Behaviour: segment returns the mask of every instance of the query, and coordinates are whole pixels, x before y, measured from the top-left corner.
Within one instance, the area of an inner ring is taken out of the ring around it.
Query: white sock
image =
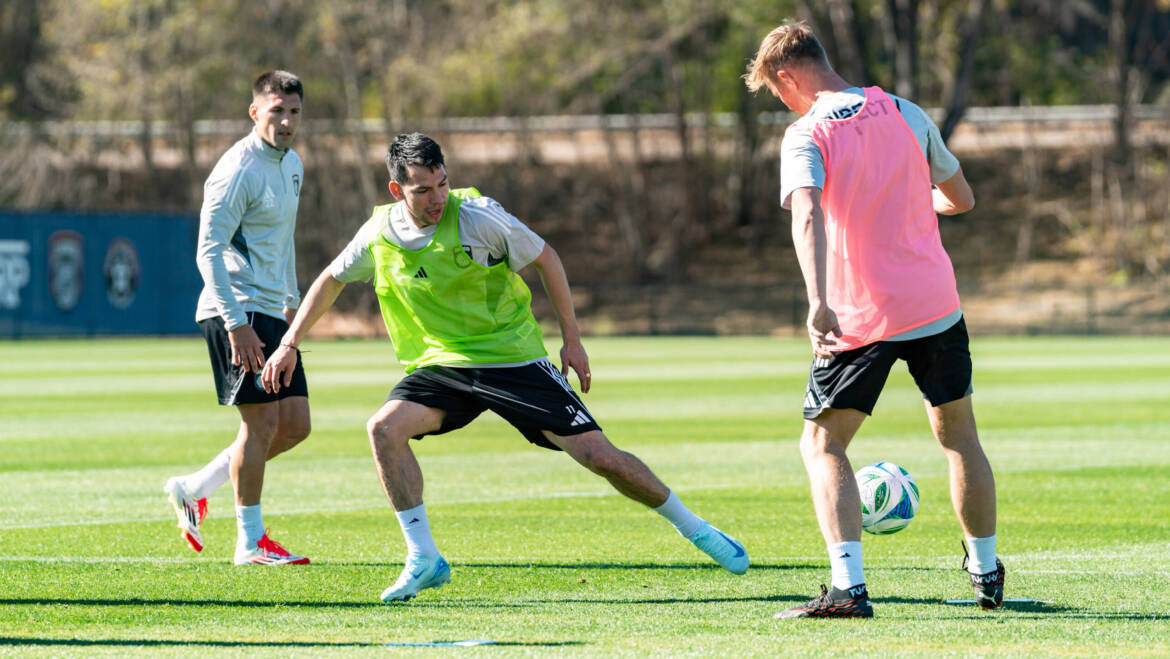
[[[690,538],[699,528],[704,521],[697,516],[685,506],[672,490],[666,501],[661,505],[653,510],[668,520],[684,538]]]
[[[261,512],[261,503],[251,506],[236,506],[236,514],[238,530],[237,549],[245,549],[250,550],[255,548],[265,532]]]
[[[852,541],[833,544],[827,546],[831,568],[831,586],[840,590],[847,590],[852,587],[865,583],[862,561],[862,546],[860,541]]]
[[[395,512],[407,545],[408,555],[412,555],[428,557],[435,557],[440,556],[430,529],[424,503],[413,508]]]
[[[229,446],[220,453],[201,469],[183,478],[184,489],[196,499],[205,498],[209,496],[229,479],[230,455],[232,448]]]
[[[968,567],[969,574],[980,575],[996,570],[996,534],[987,537],[981,538],[967,537],[966,540],[970,556]]]

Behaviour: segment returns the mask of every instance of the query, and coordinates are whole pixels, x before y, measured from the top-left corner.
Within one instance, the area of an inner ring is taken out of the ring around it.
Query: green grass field
[[[432,529],[453,570],[451,584],[405,604],[383,605],[377,595],[400,571],[405,545],[375,476],[364,424],[400,375],[387,341],[310,341],[307,355],[315,431],[306,443],[269,464],[264,517],[275,538],[314,560],[310,567],[237,568],[230,565],[235,533],[230,485],[212,496],[201,555],[181,542],[161,487],[168,476],[194,470],[232,440],[239,417],[216,405],[203,342],[184,340],[25,341],[0,343],[0,654],[38,655],[427,656],[758,656],[895,652],[924,655],[1170,655],[1170,550],[1170,340],[1146,338],[980,339],[974,343],[976,416],[999,486],[999,552],[1007,568],[1007,597],[1041,600],[988,612],[943,601],[971,596],[961,565],[960,533],[948,501],[945,462],[929,433],[920,397],[901,366],[850,451],[855,467],[881,459],[899,462],[915,476],[923,495],[917,520],[899,535],[864,538],[868,583],[877,616],[869,621],[776,621],[773,613],[811,598],[830,577],[796,444],[810,349],[804,340],[755,338],[590,339],[595,390],[584,398],[615,443],[641,456],[694,510],[745,543],[754,562],[747,575],[736,577],[712,564],[656,515],[619,496],[564,455],[531,447],[505,423],[487,415],[460,432],[417,442]],[[395,645],[483,639],[495,644],[476,648],[416,648]]]

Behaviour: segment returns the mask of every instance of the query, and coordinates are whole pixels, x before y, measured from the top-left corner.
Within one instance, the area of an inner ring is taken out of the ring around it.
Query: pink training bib
[[[866,100],[860,112],[846,119],[804,120],[825,159],[826,181],[822,196],[828,245],[827,304],[836,314],[843,334],[841,351],[861,347],[928,323],[955,311],[960,306],[952,264],[941,243],[937,217],[933,209],[929,164],[917,141],[890,97],[878,87],[865,88]]]

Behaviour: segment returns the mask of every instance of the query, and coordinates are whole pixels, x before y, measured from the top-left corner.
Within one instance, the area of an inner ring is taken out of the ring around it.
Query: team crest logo
[[[471,265],[472,259],[472,248],[468,245],[462,245],[462,250],[452,250],[452,252],[455,264],[460,268],[465,268]]]
[[[128,239],[119,237],[112,241],[107,251],[103,265],[103,273],[107,297],[111,305],[118,309],[126,309],[134,302],[140,282],[140,267],[136,249]]]
[[[30,249],[29,241],[19,240],[0,240],[0,308],[7,309],[17,309],[20,305],[20,289],[29,283],[30,276],[30,267],[27,255]]]
[[[294,195],[299,197],[301,183],[299,174],[294,174],[292,177],[293,191],[294,189]]]
[[[84,285],[83,276],[84,257],[82,237],[79,233],[69,230],[62,230],[51,235],[48,242],[48,278],[50,295],[59,310],[67,312],[75,308],[79,302]]]

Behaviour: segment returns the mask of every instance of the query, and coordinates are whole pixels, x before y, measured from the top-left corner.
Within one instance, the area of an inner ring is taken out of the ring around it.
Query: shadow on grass
[[[86,598],[77,599],[61,598],[0,598],[0,605],[32,605],[55,606],[64,605],[87,606],[196,606],[223,607],[258,607],[263,608],[282,607],[331,608],[387,608],[389,605],[378,600],[357,602],[349,601],[294,601],[274,599],[267,601],[241,600],[203,600],[160,598],[156,599],[134,598],[110,598],[106,599]]]
[[[662,604],[760,602],[784,601],[785,598],[770,596],[754,597],[712,597],[638,598],[619,599],[589,598],[528,599],[513,601],[465,599],[441,600],[414,600],[408,603],[386,603],[376,600],[371,602],[335,601],[293,601],[276,599],[268,601],[228,600],[204,600],[123,598],[96,599],[40,598],[0,599],[0,605],[53,606],[66,605],[112,607],[159,606],[268,608],[293,607],[339,609],[399,609],[403,610],[422,608],[526,608],[551,604]]]
[[[354,642],[262,641],[236,641],[157,639],[100,639],[13,637],[0,637],[0,646],[37,646],[98,647],[104,646],[119,647],[175,647],[198,646],[229,647],[301,647],[305,648],[354,647],[382,647],[383,643]]]
[[[452,568],[503,569],[538,569],[571,570],[591,569],[598,570],[707,570],[722,572],[723,568],[711,561],[689,563],[603,563],[599,562],[561,563],[530,562],[526,563],[488,562],[451,562]],[[792,570],[809,569],[809,564],[762,564],[752,563],[749,571]],[[343,565],[382,568],[402,568],[403,561],[346,561]]]
[[[7,646],[121,647],[184,647],[193,646],[279,648],[335,648],[384,647],[390,645],[424,646],[428,645],[445,646],[455,645],[459,643],[455,641],[436,641],[429,643],[345,642],[317,641],[231,641],[152,639],[95,639],[19,637],[0,637],[0,647]],[[522,641],[492,641],[476,645],[522,647],[559,647],[582,646],[586,643],[576,641],[526,642]]]
[[[342,609],[486,609],[522,609],[538,606],[575,604],[616,605],[641,605],[712,604],[747,603],[801,604],[810,600],[808,594],[730,597],[633,597],[625,599],[577,597],[527,599],[511,601],[468,599],[440,600],[414,600],[408,604],[389,604],[378,601],[367,602],[325,601],[280,601],[151,599],[136,598],[84,599],[50,598],[0,598],[0,605],[79,606],[101,606],[116,607],[139,606],[235,607],[256,608],[291,607]],[[1099,611],[1081,609],[1044,602],[1004,602],[1001,611],[979,611],[975,605],[948,605],[935,598],[895,597],[873,599],[875,607],[890,604],[943,606],[971,616],[990,616],[1011,614],[1013,618],[1157,621],[1170,621],[1170,614]],[[264,643],[238,642],[100,639],[96,640],[19,638],[0,636],[0,646],[26,644],[53,645],[234,645],[327,647],[332,646],[378,646],[382,643],[278,642]],[[543,643],[538,642],[497,642],[493,645],[542,646],[578,644],[574,642]]]

